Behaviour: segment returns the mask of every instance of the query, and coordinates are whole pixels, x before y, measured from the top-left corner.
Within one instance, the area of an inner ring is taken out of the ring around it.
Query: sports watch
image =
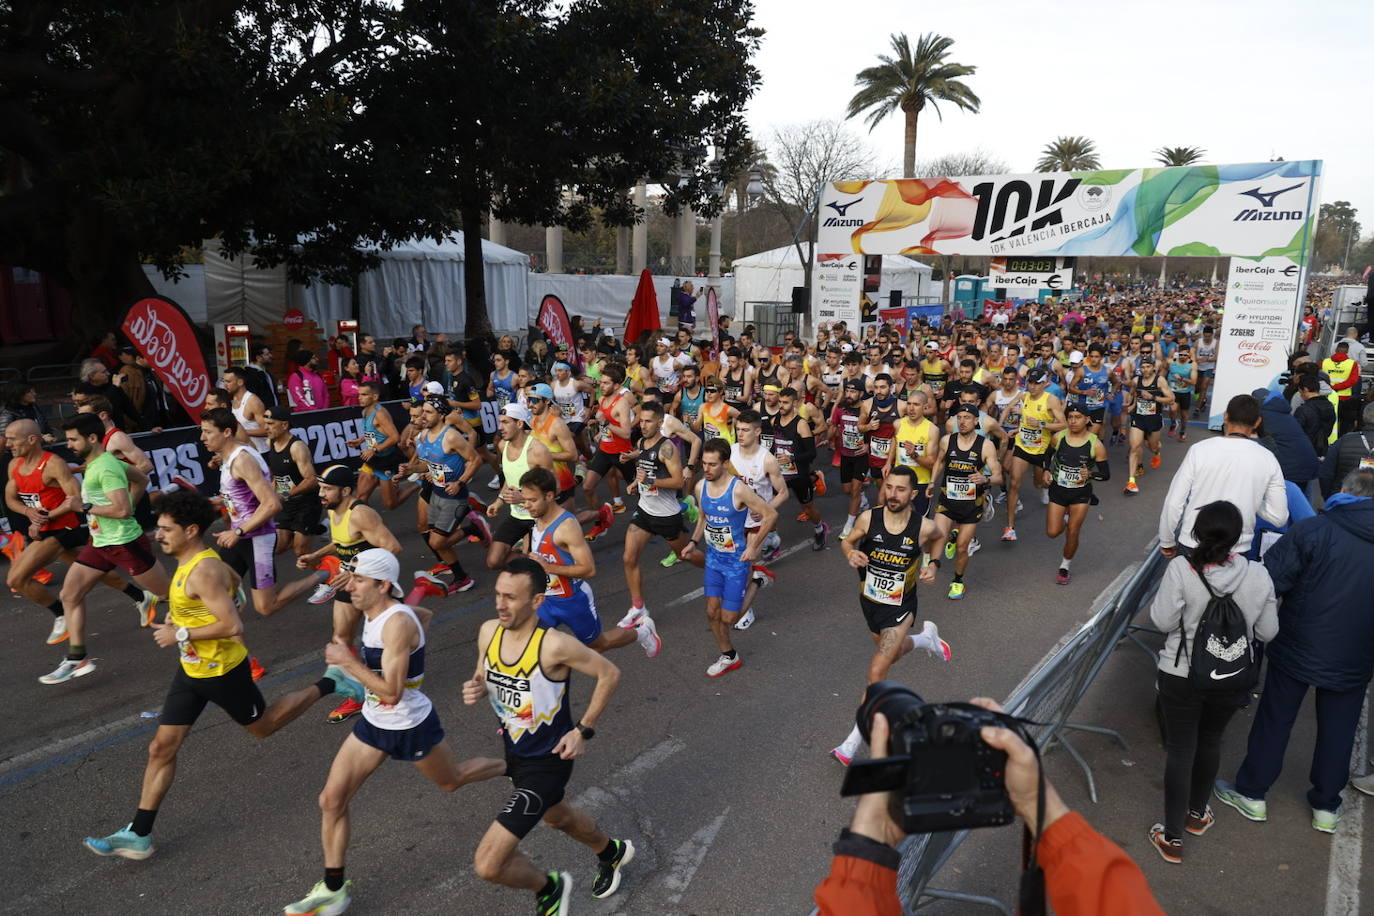
[[[181,643],[184,643],[190,641],[188,627],[182,626],[176,629],[175,634],[176,640]]]
[[[595,729],[584,725],[579,722],[574,726],[581,735],[584,740],[590,740],[595,737]]]

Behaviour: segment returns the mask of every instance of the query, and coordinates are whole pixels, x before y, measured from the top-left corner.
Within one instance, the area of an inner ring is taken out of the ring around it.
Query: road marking
[[[679,903],[714,842],[730,811],[728,807],[719,815],[671,853],[667,870],[660,881],[668,893],[666,897],[667,904],[675,905]]]
[[[691,602],[704,596],[704,587],[700,587],[667,603],[663,607],[672,607]],[[769,566],[803,549],[811,547],[813,542],[810,538],[783,550],[774,560],[769,561]]]
[[[1352,788],[1348,788],[1343,802],[1344,812],[1333,839],[1328,871],[1326,916],[1357,916],[1360,910],[1363,840],[1363,824],[1366,805],[1363,794]],[[1351,771],[1358,772],[1364,769],[1368,744],[1368,704],[1367,699],[1362,711],[1352,756]]]
[[[654,770],[667,759],[685,749],[687,744],[679,738],[668,738],[636,756],[633,760],[610,775],[605,781],[610,786],[617,787],[616,791],[610,791],[594,786],[583,791],[571,801],[572,806],[589,810],[605,806],[615,801],[615,796],[622,794],[618,789]]]

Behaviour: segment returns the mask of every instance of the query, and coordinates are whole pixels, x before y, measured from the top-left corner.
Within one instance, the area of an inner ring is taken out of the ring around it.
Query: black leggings
[[[1164,727],[1167,756],[1165,768],[1165,833],[1168,838],[1181,838],[1187,813],[1191,811],[1201,812],[1205,809],[1219,766],[1221,742],[1227,724],[1246,700],[1246,691],[1205,693],[1195,690],[1187,678],[1162,672],[1158,673],[1157,690]]]

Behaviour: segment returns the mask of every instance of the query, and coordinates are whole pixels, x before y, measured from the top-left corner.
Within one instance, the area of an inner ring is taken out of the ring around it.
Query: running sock
[[[596,854],[598,858],[603,863],[612,861],[615,857],[619,848],[616,839],[609,839],[606,847]]]
[[[813,528],[814,532],[818,534],[822,532],[824,527],[823,522],[816,522]],[[57,613],[61,613],[60,609]]]
[[[737,657],[737,651],[733,649],[722,653],[726,658],[733,659]]]
[[[336,682],[331,677],[322,677],[314,684],[321,692],[322,697],[331,695],[335,692],[336,686]]]
[[[84,660],[87,656],[85,644],[70,644],[67,656],[68,660],[77,661]]]
[[[1068,570],[1072,561],[1071,558],[1061,558],[1060,569]]]
[[[123,593],[134,601],[139,602],[143,601],[144,594],[143,590],[134,584],[130,583],[123,588]]]
[[[841,743],[840,747],[847,755],[852,757],[862,743],[862,736],[859,727],[855,725],[845,740]]]
[[[544,897],[553,894],[557,887],[555,879],[555,873],[550,873],[543,888],[536,892],[539,897]]]
[[[963,574],[959,573],[955,573],[953,577],[953,582],[958,583],[962,583],[963,579]]]
[[[637,610],[642,610],[645,606],[644,601],[641,597],[640,599],[634,599],[632,602],[632,607]]]
[[[55,617],[62,617],[64,614],[63,606],[60,600],[51,603],[47,607]]]
[[[331,892],[340,890],[343,886],[344,880],[344,868],[330,868],[326,867],[324,881],[327,888]]]
[[[154,821],[157,815],[157,810],[153,810],[138,808],[129,830],[136,835],[142,837],[148,836],[151,832]]]

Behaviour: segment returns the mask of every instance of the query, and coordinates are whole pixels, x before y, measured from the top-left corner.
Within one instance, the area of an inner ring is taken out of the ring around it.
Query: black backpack
[[[1188,679],[1193,689],[1201,691],[1234,691],[1251,689],[1257,683],[1260,665],[1252,634],[1243,614],[1231,595],[1217,595],[1200,570],[1196,570],[1210,597],[1195,630],[1193,647],[1189,657]],[[1175,659],[1176,667],[1186,651],[1186,632],[1180,624],[1180,643]]]

